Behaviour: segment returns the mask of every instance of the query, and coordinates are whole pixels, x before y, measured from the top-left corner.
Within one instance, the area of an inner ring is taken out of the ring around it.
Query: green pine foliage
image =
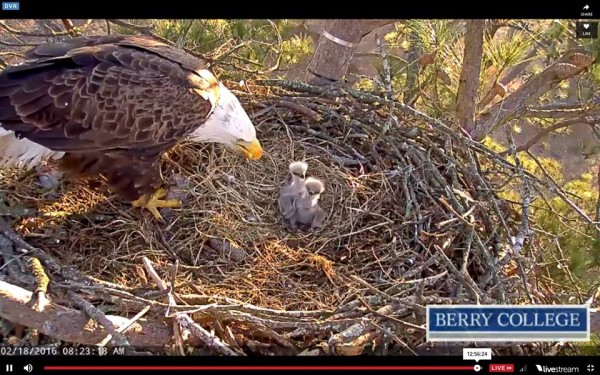
[[[206,20],[159,20],[154,22],[129,20],[129,22],[139,25],[151,26],[154,33],[186,48],[216,61],[217,73],[231,79],[249,78],[249,74],[266,75],[273,73],[283,72],[311,55],[314,48],[312,40],[309,36],[298,31],[298,27],[291,20],[272,20],[208,19]]]

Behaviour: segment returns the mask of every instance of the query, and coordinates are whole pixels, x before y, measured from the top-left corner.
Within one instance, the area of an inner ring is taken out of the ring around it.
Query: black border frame
[[[388,373],[423,373],[427,371],[403,371],[391,368],[389,366],[475,366],[477,362],[470,360],[466,361],[460,356],[370,356],[342,357],[336,356],[310,357],[306,356],[286,357],[238,357],[192,356],[181,357],[171,356],[107,356],[0,356],[0,371],[8,375],[15,374],[79,374],[81,370],[65,371],[45,371],[44,366],[195,366],[226,366],[231,372],[233,366],[243,366],[237,371],[279,373],[281,369],[270,371],[264,367],[289,366],[299,367],[285,371],[316,371],[315,366],[323,367],[319,370],[327,371],[327,367],[332,367],[329,372],[379,372],[378,368]],[[562,356],[553,357],[547,356],[525,356],[519,357],[495,356],[491,359],[478,362],[481,367],[480,372],[460,370],[442,372],[453,373],[490,374],[490,364],[506,364],[513,365],[515,375],[540,374],[535,365],[555,366],[577,366],[581,369],[578,374],[594,375],[600,372],[600,357]],[[220,373],[224,372],[207,369],[188,369],[184,372]],[[6,363],[14,365],[12,373],[5,372]],[[93,370],[93,373],[107,373],[116,371],[115,370]],[[587,372],[587,365],[594,365],[594,372]],[[24,367],[30,364],[32,372],[25,371]],[[174,367],[164,372],[179,372]],[[147,368],[136,372],[148,371],[157,372]],[[254,370],[247,366],[262,366]],[[527,371],[519,371],[527,365]],[[302,366],[313,366],[304,370]],[[370,365],[368,369],[363,368]]]
[[[113,0],[91,1],[69,0],[21,0],[19,11],[4,11],[0,9],[0,19],[29,18],[94,18],[98,19],[115,18],[188,18],[204,19],[217,18],[261,18],[293,18],[297,19],[356,18],[439,19],[475,19],[479,18],[502,19],[568,19],[591,18],[580,16],[586,3],[592,7],[586,12],[592,12],[596,17],[600,16],[600,5],[594,5],[593,1],[580,0],[570,3],[551,5],[547,2],[535,1],[503,1],[499,3],[481,2],[433,1],[400,1],[386,4],[384,0],[377,3],[356,3],[356,6],[349,6],[350,3],[319,2],[305,0],[297,3],[292,7],[286,8],[285,3],[277,2],[232,0],[228,3],[211,0],[201,2],[190,0],[163,2],[148,0]]]

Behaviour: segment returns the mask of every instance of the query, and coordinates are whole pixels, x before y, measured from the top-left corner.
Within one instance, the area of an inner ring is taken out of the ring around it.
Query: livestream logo
[[[427,340],[431,342],[439,341],[472,342],[478,341],[495,342],[568,341],[590,341],[590,335],[589,318],[590,314],[588,305],[457,305],[428,305],[427,310]]]
[[[574,373],[579,373],[579,369],[580,370],[578,366],[549,366],[536,364],[537,371],[540,373],[569,373],[567,374]]]

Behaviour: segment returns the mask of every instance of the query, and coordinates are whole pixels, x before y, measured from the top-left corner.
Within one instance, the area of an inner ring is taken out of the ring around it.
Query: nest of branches
[[[0,238],[3,261],[0,304],[4,319],[4,339],[16,345],[67,343],[128,346],[136,350],[178,354],[207,353],[226,355],[285,355],[425,353],[425,306],[429,304],[482,303],[543,303],[553,300],[537,282],[538,271],[522,249],[531,239],[527,214],[532,185],[545,184],[513,164],[466,136],[421,113],[376,95],[348,90],[319,88],[288,81],[261,81],[236,90],[254,121],[267,155],[252,163],[217,145],[182,144],[164,157],[163,174],[173,194],[184,200],[184,208],[163,211],[164,223],[155,222],[148,214],[114,198],[101,179],[65,181],[51,191],[40,189],[39,175],[48,171],[25,173],[17,170],[1,171],[5,221]],[[277,208],[277,193],[287,177],[289,162],[302,159],[309,163],[308,174],[323,179],[326,189],[321,202],[328,214],[324,228],[314,233],[290,232],[283,227]],[[523,206],[517,211],[495,195],[505,179],[521,181]]]

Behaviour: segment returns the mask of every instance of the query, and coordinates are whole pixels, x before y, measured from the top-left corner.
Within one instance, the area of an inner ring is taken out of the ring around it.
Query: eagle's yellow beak
[[[236,147],[248,158],[254,160],[260,159],[262,157],[263,151],[259,141],[255,138],[250,142],[241,141],[236,142]]]

